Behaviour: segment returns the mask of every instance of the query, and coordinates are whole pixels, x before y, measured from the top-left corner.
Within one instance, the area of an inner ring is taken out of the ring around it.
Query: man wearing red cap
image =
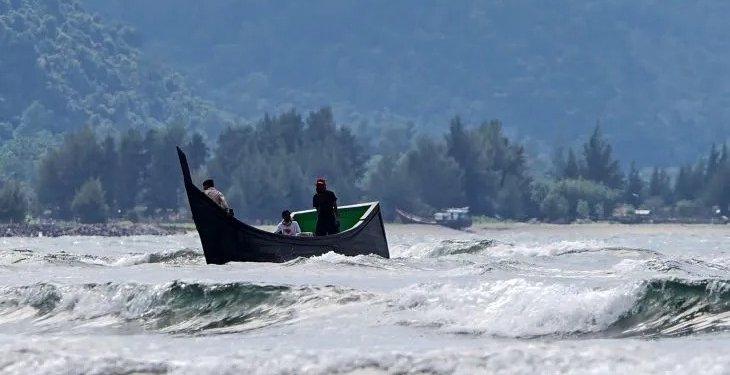
[[[315,235],[320,236],[335,234],[339,232],[339,217],[337,207],[337,196],[331,191],[327,190],[326,186],[326,182],[324,178],[317,178],[316,183],[316,193],[313,197],[313,206],[317,211],[318,215],[315,233]]]

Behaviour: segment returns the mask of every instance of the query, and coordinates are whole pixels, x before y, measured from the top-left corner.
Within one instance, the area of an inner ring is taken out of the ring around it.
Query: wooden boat
[[[433,214],[433,219],[422,217],[396,208],[396,213],[401,217],[404,222],[409,223],[446,226],[455,229],[461,229],[470,227],[472,224],[472,220],[469,214],[469,207],[464,207],[460,208],[450,208]]]
[[[389,258],[389,251],[379,204],[375,202],[339,207],[338,211],[340,216],[340,233],[326,236],[285,236],[265,231],[246,224],[229,215],[210,199],[193,183],[185,154],[177,147],[186,192],[195,225],[199,234],[207,264],[222,264],[233,261],[248,262],[284,262],[300,257],[318,256],[330,252],[351,256],[373,254]],[[294,212],[293,216],[304,232],[313,232],[316,224],[316,213],[312,210]]]

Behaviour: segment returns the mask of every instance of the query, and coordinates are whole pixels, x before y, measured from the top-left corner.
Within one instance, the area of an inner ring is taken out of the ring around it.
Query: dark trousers
[[[336,234],[340,231],[334,218],[318,218],[315,233],[316,236],[322,236]]]

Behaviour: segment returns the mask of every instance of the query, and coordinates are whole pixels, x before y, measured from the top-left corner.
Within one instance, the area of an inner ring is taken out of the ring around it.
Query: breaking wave
[[[426,243],[418,244],[402,249],[394,249],[392,256],[400,258],[409,257],[421,258],[463,254],[476,254],[481,253],[497,244],[497,241],[486,239],[480,240],[442,240],[436,243]]]
[[[638,299],[629,311],[624,314],[614,323],[609,327],[609,331],[615,332],[622,336],[675,336],[728,330],[730,326],[730,282],[723,280],[700,280],[692,281],[676,279],[646,281],[642,284]]]
[[[0,288],[0,327],[28,322],[41,331],[96,329],[106,327],[129,333],[152,330],[168,333],[224,333],[246,331],[267,326],[296,318],[299,312],[323,306],[340,305],[359,301],[367,298],[368,294],[331,286],[321,287],[298,287],[263,285],[244,283],[206,284],[175,281],[157,285],[122,283],[89,284],[65,286],[43,283],[26,286]]]
[[[602,241],[560,241],[551,243],[527,244],[512,244],[489,239],[451,239],[435,242],[421,243],[402,248],[394,247],[391,256],[396,257],[423,258],[465,254],[471,255],[482,254],[497,257],[525,256],[529,257],[546,256],[559,256],[584,253],[605,252],[618,255],[633,256],[656,256],[661,254],[653,250],[648,249],[613,246]]]
[[[419,284],[403,290],[389,303],[397,325],[437,329],[448,333],[525,338],[546,336],[647,337],[675,336],[730,330],[730,282],[722,280],[690,280],[674,279],[645,281],[606,289],[602,289],[560,284],[546,284],[517,279],[466,286],[443,284]]]

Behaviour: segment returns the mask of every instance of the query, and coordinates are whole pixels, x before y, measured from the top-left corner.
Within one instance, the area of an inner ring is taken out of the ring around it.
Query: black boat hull
[[[300,257],[318,256],[329,252],[333,252],[349,256],[373,254],[389,259],[389,251],[379,205],[375,205],[361,222],[353,228],[335,235],[316,237],[299,237],[279,235],[250,226],[228,215],[199,189],[193,183],[185,154],[177,147],[186,192],[195,225],[199,235],[207,264],[222,264],[233,261],[244,262],[284,262]]]

